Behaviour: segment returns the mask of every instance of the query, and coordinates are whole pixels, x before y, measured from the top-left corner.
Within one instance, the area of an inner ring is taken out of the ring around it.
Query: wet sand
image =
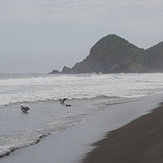
[[[106,138],[94,144],[94,146],[98,146],[94,150],[87,155],[83,162],[84,163],[163,163],[163,103],[161,103],[161,106],[155,109],[149,114],[143,116],[122,127],[107,134]]]
[[[95,161],[99,163],[116,163],[117,159],[121,163],[132,163],[136,162],[141,163],[138,158],[146,157],[149,155],[152,157],[153,150],[157,150],[157,147],[161,146],[160,133],[163,114],[161,109],[157,109],[158,111],[146,116],[152,115],[152,118],[148,117],[146,121],[139,119],[133,120],[143,115],[150,113],[154,108],[158,107],[161,101],[162,103],[163,95],[156,95],[152,96],[143,98],[127,103],[118,104],[114,105],[106,105],[106,109],[99,111],[94,114],[87,117],[85,123],[81,124],[81,125],[68,128],[56,134],[51,135],[42,139],[39,143],[29,147],[16,150],[6,157],[0,159],[0,163],[17,163],[21,162],[26,163],[55,163],[81,163],[85,157],[89,152],[93,150],[88,156],[85,160],[85,162],[94,163]],[[100,140],[103,140],[94,145],[100,146],[93,151],[94,147],[90,145]],[[145,148],[150,149],[145,155],[141,152],[145,150],[145,149]],[[140,125],[139,126],[131,125],[133,122]],[[109,135],[107,135],[108,138],[104,139],[106,134],[111,131]],[[143,137],[149,135],[152,134],[148,139]],[[159,127],[157,135],[155,132],[158,126]],[[124,159],[128,156],[131,160],[126,160]],[[137,144],[141,139],[142,145]],[[153,160],[155,163],[159,163],[161,162]],[[127,126],[128,126],[126,130],[122,131]],[[139,152],[136,155],[136,149]],[[146,126],[142,127],[143,123]],[[151,130],[152,125],[154,129]],[[148,148],[152,146],[155,148]],[[126,140],[126,142],[122,141]],[[129,122],[134,121],[131,123]],[[156,139],[155,134],[157,137]]]

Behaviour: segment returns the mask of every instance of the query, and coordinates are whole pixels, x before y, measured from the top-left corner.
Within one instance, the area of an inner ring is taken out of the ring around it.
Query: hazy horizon
[[[0,73],[47,73],[55,69],[62,70],[63,66],[73,67],[75,63],[82,61],[85,57],[89,55],[90,48],[100,39],[105,36],[111,34],[115,34],[127,40],[140,48],[146,49],[157,44],[163,40],[163,18],[162,20],[163,12],[163,0],[157,0],[156,1],[150,0],[103,0],[99,1],[95,0],[76,0],[78,1],[70,0],[21,0],[0,0],[0,30],[1,38],[0,45],[1,49],[0,58]]]

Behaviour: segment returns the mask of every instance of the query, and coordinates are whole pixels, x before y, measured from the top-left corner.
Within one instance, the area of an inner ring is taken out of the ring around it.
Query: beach
[[[161,106],[152,111],[152,113],[145,115],[118,129],[110,132],[107,134],[106,138],[94,144],[94,146],[98,146],[91,152],[90,152],[84,160],[83,163],[138,163],[162,163],[163,161],[163,130],[162,126],[163,122],[163,103],[161,103]]]
[[[159,106],[162,101],[163,95],[156,95],[138,99],[130,102],[129,102],[105,106],[109,109],[102,110],[95,113],[91,115],[87,118],[85,123],[75,126],[68,128],[57,134],[53,134],[49,136],[44,138],[38,143],[34,145],[29,147],[16,150],[6,157],[0,159],[0,163],[16,163],[20,162],[27,163],[46,163],[44,162],[53,163],[83,163],[87,162],[91,163],[96,162],[109,162],[113,163],[117,161],[124,162],[142,162],[137,159],[144,157],[150,160],[146,161],[148,162],[152,161],[154,157],[150,154],[158,150],[157,154],[159,156],[161,155],[161,151],[158,149],[161,148],[161,127],[160,123],[162,123],[161,117],[163,116],[162,110],[161,112],[162,106],[151,113],[150,112]],[[109,156],[110,151],[115,153],[113,153]],[[136,149],[139,152],[136,155]],[[145,149],[149,150],[144,153]],[[154,160],[154,162],[160,162],[155,160]],[[156,123],[152,123],[153,120]],[[155,126],[157,126],[155,131]],[[143,116],[140,118],[138,117]]]

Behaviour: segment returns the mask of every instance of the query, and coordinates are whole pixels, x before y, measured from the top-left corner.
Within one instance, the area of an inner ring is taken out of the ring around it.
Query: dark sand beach
[[[155,109],[149,114],[145,115],[118,129],[110,132],[107,134],[106,138],[92,145],[97,146],[92,152],[88,153],[88,154],[84,160],[83,163],[163,163],[163,103],[161,103],[161,106]]]

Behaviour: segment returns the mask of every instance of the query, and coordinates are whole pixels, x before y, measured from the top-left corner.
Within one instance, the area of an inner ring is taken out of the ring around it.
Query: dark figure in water
[[[27,110],[31,110],[27,107],[21,106],[21,109],[23,113],[27,113],[29,111]]]
[[[68,104],[63,103],[68,99],[66,98],[62,98],[64,99],[59,99],[60,103],[66,105],[66,107],[70,107],[72,105]]]
[[[59,100],[61,104],[66,104],[64,103],[67,99],[68,98],[64,98]]]
[[[66,104],[66,107],[71,107],[71,105],[70,104]]]

